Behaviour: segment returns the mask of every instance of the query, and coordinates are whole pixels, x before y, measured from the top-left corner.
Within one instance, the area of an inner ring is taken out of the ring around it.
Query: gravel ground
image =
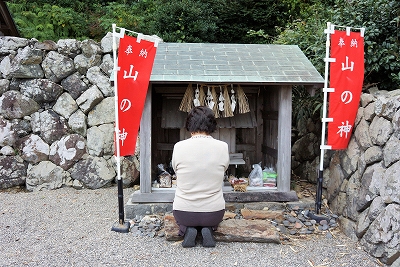
[[[112,226],[118,219],[117,187],[95,190],[77,190],[70,188],[29,193],[18,190],[0,190],[0,266],[154,266],[158,267],[181,266],[230,266],[307,267],[318,266],[322,267],[349,266],[365,267],[384,266],[366,253],[359,245],[340,233],[335,233],[334,238],[329,239],[323,236],[315,236],[307,240],[296,239],[286,244],[236,243],[217,243],[216,248],[203,248],[200,244],[193,248],[182,248],[180,242],[171,242],[159,237],[135,237],[129,233],[118,233],[110,230]],[[124,189],[125,204],[134,189]]]

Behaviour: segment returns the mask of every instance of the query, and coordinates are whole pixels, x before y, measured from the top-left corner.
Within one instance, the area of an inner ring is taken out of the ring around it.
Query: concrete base
[[[132,203],[130,199],[127,204],[125,206],[125,214],[126,220],[134,219],[137,216],[141,216],[157,214],[165,214],[171,212],[172,212],[172,203]]]
[[[280,192],[276,190],[270,190],[262,188],[258,190],[253,190],[245,192],[234,192],[230,186],[225,188],[223,193],[226,202],[257,202],[262,201],[267,202],[271,201],[274,202],[285,202],[298,201],[297,195],[295,191],[284,192]],[[131,195],[130,200],[131,203],[172,203],[174,198],[175,192],[175,188],[165,188],[163,189],[154,190],[150,193],[143,193],[139,191],[136,191]]]
[[[227,211],[231,211],[233,212],[238,209],[263,210],[284,211],[287,209],[291,209],[295,207],[302,209],[313,209],[315,202],[311,199],[302,199],[301,201],[287,202],[250,202],[246,203],[242,202],[226,202],[225,206]],[[125,215],[127,220],[135,219],[136,216],[141,216],[157,214],[158,215],[163,215],[168,213],[172,213],[172,203],[132,203],[130,199],[125,206]]]

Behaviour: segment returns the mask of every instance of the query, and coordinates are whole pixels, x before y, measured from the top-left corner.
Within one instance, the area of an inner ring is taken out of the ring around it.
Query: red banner
[[[136,143],[140,122],[145,101],[154,60],[156,52],[156,48],[155,43],[148,41],[139,39],[125,35],[120,41],[118,56],[118,64],[119,70],[117,74],[118,106],[119,139],[120,145],[120,156],[133,155],[135,152]]]
[[[361,94],[364,76],[364,39],[359,32],[343,31],[339,31],[335,30],[331,37],[331,46],[330,57],[336,61],[330,63],[330,87],[335,90],[329,94],[329,112],[328,117],[334,120],[328,123],[328,136],[327,143],[333,150],[346,149],[348,145],[354,125],[354,123],[359,105],[360,96]]]

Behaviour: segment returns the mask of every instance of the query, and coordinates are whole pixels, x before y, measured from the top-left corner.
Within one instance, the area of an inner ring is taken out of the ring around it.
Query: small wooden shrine
[[[174,188],[155,188],[151,186],[157,178],[157,164],[170,164],[174,144],[191,136],[183,127],[188,113],[184,110],[199,101],[203,105],[209,105],[211,100],[217,108],[216,113],[218,124],[218,130],[213,136],[228,143],[231,156],[231,167],[228,171],[236,175],[246,177],[252,171],[252,165],[261,162],[263,166],[273,167],[277,173],[277,188],[251,188],[246,192],[233,192],[232,187],[228,186],[224,189],[224,196],[227,202],[238,201],[293,201],[296,196],[290,189],[291,165],[292,85],[302,85],[312,90],[323,87],[324,80],[298,47],[293,45],[245,44],[179,43],[160,43],[158,47],[140,126],[140,190],[132,194],[130,202],[135,203],[158,202],[173,202]],[[225,108],[235,105],[235,111],[219,110],[221,99],[225,102]]]

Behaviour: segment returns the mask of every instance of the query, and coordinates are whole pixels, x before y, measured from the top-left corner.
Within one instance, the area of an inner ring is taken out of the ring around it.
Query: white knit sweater
[[[223,196],[222,189],[224,174],[229,164],[229,153],[227,143],[215,139],[210,136],[198,135],[175,144],[172,157],[172,166],[177,176],[177,186],[173,206],[174,210],[197,212],[211,212],[221,210],[225,208],[225,202]]]

